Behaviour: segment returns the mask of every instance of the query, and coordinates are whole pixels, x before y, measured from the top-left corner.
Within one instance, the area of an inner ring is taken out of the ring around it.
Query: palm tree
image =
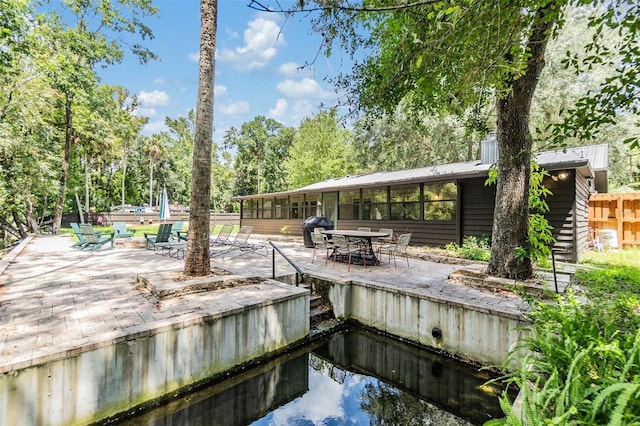
[[[212,137],[213,131],[214,91],[216,34],[217,26],[217,0],[201,0],[201,20],[199,74],[199,78],[192,168],[188,244],[185,260],[184,274],[188,276],[201,276],[210,273],[209,240],[211,174]]]

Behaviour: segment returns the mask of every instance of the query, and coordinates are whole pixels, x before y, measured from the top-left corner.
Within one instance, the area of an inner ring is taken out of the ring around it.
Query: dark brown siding
[[[577,174],[575,187],[576,189],[575,202],[576,220],[575,242],[575,257],[570,261],[577,262],[580,258],[582,252],[587,249],[587,241],[589,233],[589,202],[590,190],[589,185],[585,177]]]
[[[424,221],[367,221],[339,220],[338,229],[356,229],[359,227],[370,227],[373,232],[383,228],[393,229],[395,236],[409,232],[412,234],[411,239],[411,245],[418,245],[441,246],[456,240],[456,226],[455,222],[443,221],[434,222]]]
[[[557,241],[554,245],[555,249],[560,250],[556,256],[557,259],[567,261],[575,261],[576,254],[575,249],[576,221],[575,222],[576,210],[575,191],[574,187],[575,181],[575,172],[572,172],[570,176],[565,180],[561,180],[555,181],[549,177],[545,178],[544,185],[554,194],[549,196],[546,200],[549,206],[550,210],[545,216],[553,228],[552,232],[553,236]]]
[[[494,209],[496,189],[495,185],[484,186],[485,178],[461,180],[460,184],[462,199],[462,216],[461,235],[481,237],[486,236],[490,237],[492,234]]]

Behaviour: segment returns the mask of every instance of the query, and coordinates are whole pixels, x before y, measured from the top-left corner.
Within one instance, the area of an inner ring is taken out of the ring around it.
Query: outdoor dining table
[[[348,230],[321,230],[321,233],[329,236],[336,235],[342,235],[350,242],[359,243],[362,249],[362,254],[358,256],[352,256],[352,263],[357,264],[378,265],[381,264],[373,249],[372,240],[374,238],[381,238],[388,237],[389,233],[385,232]],[[345,259],[338,258],[339,261],[345,261]]]

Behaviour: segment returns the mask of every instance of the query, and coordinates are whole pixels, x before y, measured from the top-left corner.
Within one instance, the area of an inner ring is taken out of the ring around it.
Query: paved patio
[[[183,261],[159,255],[143,248],[119,246],[112,250],[82,251],[72,248],[71,236],[36,236],[24,241],[0,262],[0,374],[84,350],[91,345],[104,345],[150,329],[190,320],[263,300],[265,292],[274,297],[286,297],[295,287],[288,285],[269,285],[257,283],[220,290],[181,294],[178,288],[189,283],[172,281],[178,290],[174,296],[160,299],[135,282],[139,274],[163,281],[183,270]],[[304,247],[300,241],[274,243],[306,273],[326,280],[355,281],[406,290],[443,303],[467,305],[486,312],[498,311],[504,314],[518,316],[522,313],[522,300],[511,293],[502,291],[493,292],[449,281],[448,276],[462,266],[411,259],[409,269],[403,259],[398,259],[398,270],[384,258],[382,265],[370,267],[352,266],[349,272],[346,264],[326,265],[321,252],[312,264],[312,249]],[[210,265],[243,277],[272,277],[272,250],[269,245],[269,256],[248,255],[229,260],[213,259]],[[294,270],[282,257],[275,254],[276,276],[294,274]],[[262,244],[268,245],[267,241],[256,241]]]

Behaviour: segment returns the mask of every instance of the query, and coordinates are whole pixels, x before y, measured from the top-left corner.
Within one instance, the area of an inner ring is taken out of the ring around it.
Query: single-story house
[[[308,216],[325,216],[333,220],[336,229],[354,229],[363,226],[373,229],[390,228],[396,233],[412,232],[412,245],[442,246],[450,242],[461,244],[465,236],[489,237],[492,233],[496,185],[485,186],[489,168],[498,159],[496,135],[491,135],[482,144],[480,160],[361,175],[349,175],[316,183],[291,191],[234,197],[241,205],[241,225],[252,225],[256,234],[276,234],[303,235],[302,223]],[[553,233],[558,242],[553,247],[566,250],[557,257],[569,261],[576,261],[586,246],[588,234],[588,201],[590,193],[607,191],[608,145],[595,145],[536,153],[535,161],[551,174],[543,183],[554,194],[547,198],[550,209],[546,216],[553,227]]]

